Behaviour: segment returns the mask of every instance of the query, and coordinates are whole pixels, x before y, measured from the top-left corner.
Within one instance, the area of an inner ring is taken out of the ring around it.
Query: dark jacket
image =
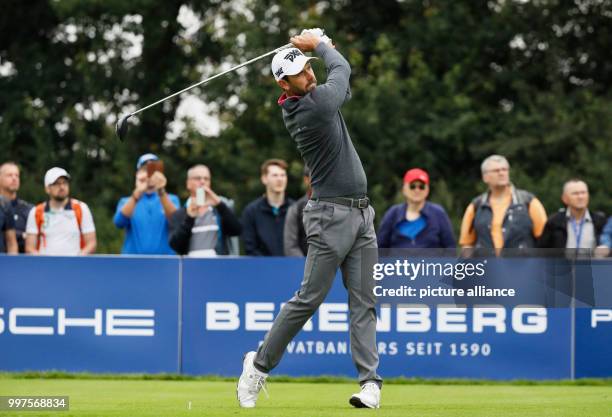
[[[538,248],[566,248],[567,238],[567,225],[566,208],[562,208],[548,219],[543,232],[537,243]],[[593,223],[596,242],[599,243],[602,232],[607,220],[606,216],[602,213],[589,211]]]
[[[283,233],[286,214],[289,206],[293,203],[292,199],[286,198],[284,202],[281,206],[277,215],[274,214],[273,209],[268,202],[266,197],[262,196],[248,204],[244,210],[242,216],[242,237],[246,255],[253,256],[283,256],[284,252],[283,247]]]
[[[15,218],[15,230],[16,228],[17,241],[20,253],[25,253],[25,233],[27,221],[28,216],[30,211],[34,206],[34,205],[18,198],[10,202],[14,212]]]
[[[532,232],[533,226],[533,222],[529,214],[529,206],[534,197],[530,192],[512,187],[512,200],[504,215],[503,228],[504,248],[533,248],[536,242]],[[489,203],[489,193],[487,192],[475,198],[472,202],[475,208],[475,215],[472,227],[476,230],[477,240],[475,247],[490,249],[494,247],[493,240],[491,233],[491,227],[493,216],[492,208]]]
[[[548,284],[558,294],[562,294],[576,298],[576,307],[594,307],[595,295],[593,281],[593,275],[590,262],[577,262],[571,257],[566,261],[560,256],[554,266],[554,280]],[[539,248],[548,248],[565,249],[567,241],[567,225],[566,208],[561,208],[547,220],[544,230],[537,243]],[[589,211],[593,224],[596,242],[599,243],[602,232],[606,222],[606,218],[602,213]],[[551,251],[554,256],[567,252]]]
[[[170,225],[171,229],[169,239],[169,243],[173,250],[182,255],[189,253],[190,241],[192,234],[192,229],[196,219],[187,215],[186,208],[182,207],[173,213]],[[218,255],[225,255],[229,254],[229,237],[240,235],[242,230],[240,222],[231,209],[222,201],[213,210],[219,224],[219,231],[217,244],[215,250]]]
[[[378,244],[379,248],[452,248],[456,247],[456,243],[451,224],[449,219],[445,211],[440,205],[429,202],[428,201],[420,212],[428,225],[412,240],[400,233],[397,228],[397,225],[404,220],[407,207],[406,203],[392,206],[384,215],[377,234]]]

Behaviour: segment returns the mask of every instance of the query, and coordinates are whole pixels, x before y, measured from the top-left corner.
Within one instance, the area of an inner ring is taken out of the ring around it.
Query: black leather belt
[[[370,205],[370,201],[368,197],[360,198],[333,197],[326,198],[320,198],[317,200],[321,201],[334,203],[350,207],[353,207],[361,209],[365,209]]]

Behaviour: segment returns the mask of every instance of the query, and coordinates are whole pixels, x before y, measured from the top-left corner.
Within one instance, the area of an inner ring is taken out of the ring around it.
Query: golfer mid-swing
[[[269,371],[277,366],[287,346],[323,301],[331,288],[337,269],[341,268],[344,284],[348,292],[350,317],[350,341],[353,360],[358,370],[361,391],[350,398],[350,404],[356,407],[379,408],[382,378],[377,373],[379,359],[376,347],[376,323],[375,298],[369,283],[374,281],[361,278],[362,249],[377,247],[373,223],[374,212],[367,197],[367,180],[359,157],[353,145],[340,110],[341,106],[350,98],[349,78],[351,71],[349,64],[320,30],[310,30],[290,39],[295,48],[285,49],[275,55],[272,61],[272,72],[283,93],[279,99],[285,124],[311,174],[313,193],[303,211],[308,250],[302,283],[294,297],[286,303],[279,313],[259,350],[245,354],[242,374],[238,382],[237,393],[240,407],[254,407]],[[301,52],[314,52],[324,61],[327,71],[327,81],[319,87],[309,61],[313,59]]]

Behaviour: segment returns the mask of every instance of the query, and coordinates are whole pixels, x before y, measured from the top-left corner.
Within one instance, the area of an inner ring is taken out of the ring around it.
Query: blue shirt
[[[163,206],[157,193],[148,194],[144,193],[137,203],[130,219],[121,213],[122,208],[130,197],[124,197],[119,200],[114,218],[114,224],[119,228],[124,228],[126,232],[121,254],[150,254],[171,255],[176,253],[169,247],[168,236],[168,229],[169,225],[163,210]],[[172,194],[168,194],[169,199],[177,208],[180,207],[180,202],[177,196]]]
[[[400,234],[412,240],[427,226],[427,223],[423,216],[422,216],[412,221],[405,219],[396,225],[396,228]]]

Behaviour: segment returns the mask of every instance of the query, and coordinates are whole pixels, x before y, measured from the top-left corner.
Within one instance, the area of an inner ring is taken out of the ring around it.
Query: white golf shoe
[[[261,389],[267,394],[265,387],[265,381],[268,375],[256,369],[253,364],[257,352],[251,351],[246,354],[243,361],[243,369],[237,385],[237,396],[240,407],[247,408],[251,408],[255,407],[258,396]]]
[[[381,393],[380,389],[376,383],[372,382],[366,382],[361,388],[360,392],[352,395],[349,401],[351,405],[357,408],[376,408],[376,409],[380,407],[380,399]]]

